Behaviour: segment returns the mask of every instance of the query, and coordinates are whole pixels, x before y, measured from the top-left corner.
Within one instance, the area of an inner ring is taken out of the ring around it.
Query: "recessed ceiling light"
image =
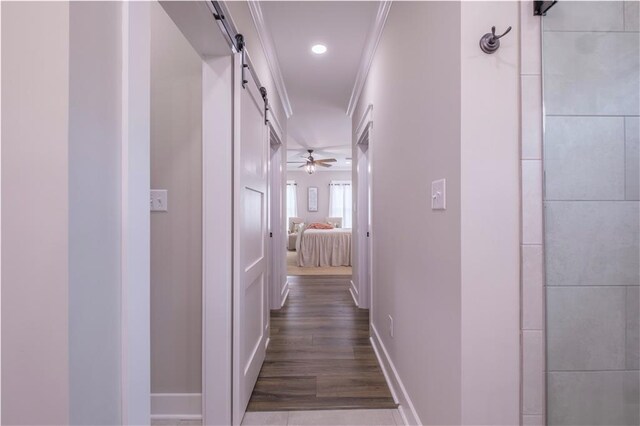
[[[346,164],[351,164],[351,161],[350,160],[346,160]]]
[[[322,54],[326,53],[327,49],[328,48],[324,45],[320,44],[317,44],[311,47],[312,52],[319,55]]]

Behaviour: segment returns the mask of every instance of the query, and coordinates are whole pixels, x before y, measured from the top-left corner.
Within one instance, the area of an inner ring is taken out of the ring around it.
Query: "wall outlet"
[[[394,330],[393,317],[390,315],[388,315],[389,325],[389,333],[390,337],[394,338]]]
[[[164,212],[168,211],[168,195],[167,190],[151,190],[150,199],[150,210],[157,212]]]

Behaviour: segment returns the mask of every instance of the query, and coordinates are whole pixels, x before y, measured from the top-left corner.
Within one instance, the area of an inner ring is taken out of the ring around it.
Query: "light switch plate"
[[[164,212],[168,211],[168,195],[167,190],[151,190],[150,201],[150,207],[151,211],[160,212]]]
[[[431,200],[432,210],[446,210],[446,179],[440,179],[432,182],[431,192]]]

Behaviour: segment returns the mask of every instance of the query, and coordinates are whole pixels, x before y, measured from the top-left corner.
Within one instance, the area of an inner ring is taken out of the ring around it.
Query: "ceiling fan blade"
[[[305,164],[308,162],[298,161],[289,161],[286,163],[291,164]]]
[[[300,166],[297,168],[302,168],[306,166],[306,164],[304,164]]]
[[[338,161],[334,158],[329,158],[331,159],[326,159],[316,160],[316,162],[334,162]]]
[[[328,167],[326,168],[333,166],[329,164],[325,164],[320,162],[316,162],[317,165],[323,167]]]

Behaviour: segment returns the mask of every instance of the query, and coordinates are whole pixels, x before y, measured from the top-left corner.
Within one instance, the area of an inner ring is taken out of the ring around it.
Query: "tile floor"
[[[400,426],[404,424],[397,409],[366,409],[362,410],[332,410],[298,411],[254,412],[247,412],[241,425],[254,426],[285,426],[290,425],[307,426]],[[151,421],[152,426],[201,426],[201,420],[176,420],[155,420]]]
[[[198,419],[151,419],[151,426],[202,426],[202,420]]]

